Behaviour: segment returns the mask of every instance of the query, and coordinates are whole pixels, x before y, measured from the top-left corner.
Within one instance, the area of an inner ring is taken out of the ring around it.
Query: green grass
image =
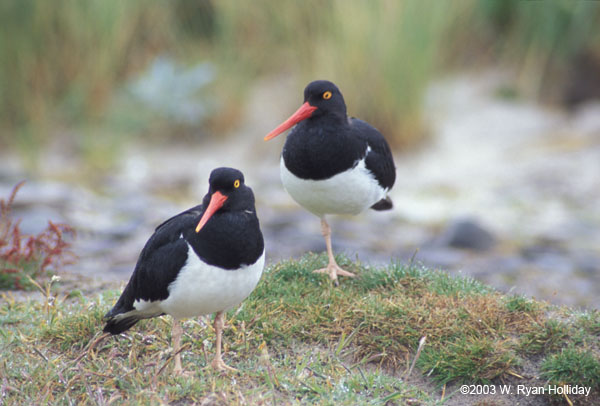
[[[548,380],[549,384],[560,385],[575,385],[591,387],[593,391],[598,392],[600,389],[600,363],[597,353],[589,349],[583,348],[576,348],[572,345],[567,348],[564,348],[561,352],[550,355],[541,365],[542,377]]]
[[[581,328],[586,332],[592,335],[600,336],[600,310],[597,309],[592,311],[584,313],[578,316],[577,325]]]
[[[538,324],[529,332],[522,337],[519,346],[521,351],[531,354],[538,354],[550,351],[558,351],[564,343],[569,334],[570,331],[566,323],[556,320],[547,320],[542,324]]]
[[[539,302],[529,298],[522,296],[518,295],[514,295],[505,298],[505,303],[506,309],[512,312],[524,312],[522,311],[531,312],[540,310],[540,306]]]
[[[440,404],[439,392],[402,380],[413,361],[420,338],[427,338],[412,374],[438,387],[456,383],[504,382],[519,376],[523,364],[532,363],[549,382],[588,384],[598,390],[598,341],[594,321],[595,313],[577,314],[561,308],[561,323],[550,316],[549,305],[529,299],[503,296],[483,284],[419,266],[394,263],[384,268],[373,268],[338,257],[340,264],[360,275],[355,279],[344,279],[337,289],[324,277],[310,271],[325,265],[327,257],[310,254],[298,259],[270,265],[254,293],[237,309],[230,311],[224,341],[225,361],[242,372],[222,375],[207,368],[214,353],[214,331],[205,319],[191,319],[184,322],[183,366],[194,374],[192,378],[171,376],[172,354],[170,348],[170,320],[166,317],[141,321],[125,335],[98,340],[103,325],[102,317],[121,293],[115,290],[89,296],[76,291],[66,298],[58,285],[43,287],[43,300],[17,301],[5,293],[0,308],[0,345],[3,355],[0,371],[7,402],[67,404],[123,403],[150,404],[172,403],[255,404],[262,402],[269,404]]]

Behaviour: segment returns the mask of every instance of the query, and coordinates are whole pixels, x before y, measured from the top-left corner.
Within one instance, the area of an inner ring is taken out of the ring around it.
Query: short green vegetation
[[[392,263],[385,268],[374,268],[339,257],[339,264],[360,275],[354,279],[343,279],[340,287],[333,286],[326,277],[310,272],[326,264],[326,256],[312,254],[269,266],[257,288],[241,307],[229,312],[224,342],[226,362],[241,372],[223,375],[207,368],[214,353],[214,331],[206,318],[185,321],[183,364],[192,376],[175,377],[171,374],[170,319],[165,317],[142,321],[123,336],[101,338],[102,318],[121,292],[113,290],[90,296],[75,292],[66,297],[58,283],[43,289],[42,300],[18,301],[5,292],[0,309],[1,379],[7,404],[201,404],[362,405],[442,404],[457,394],[454,384],[499,382],[532,383],[533,377],[523,372],[525,365],[536,370],[535,385],[556,384],[586,385],[598,392],[600,379],[597,313],[577,313],[521,297],[505,296],[474,280],[456,277],[415,264]],[[422,337],[426,338],[412,374],[408,374]]]
[[[557,353],[550,355],[542,364],[541,368],[543,377],[547,379],[551,384],[562,385],[576,385],[592,387],[592,389],[598,391],[600,388],[600,363],[597,353],[589,349],[570,346]]]

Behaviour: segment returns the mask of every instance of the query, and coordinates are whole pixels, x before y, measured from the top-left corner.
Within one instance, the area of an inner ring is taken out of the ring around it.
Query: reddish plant
[[[8,200],[0,199],[0,289],[26,289],[31,285],[26,275],[34,279],[46,274],[50,268],[56,270],[65,265],[73,262],[75,256],[70,249],[70,245],[65,239],[65,235],[74,236],[75,232],[73,228],[65,224],[58,224],[48,221],[48,228],[36,235],[22,235],[19,225],[20,221],[11,219],[11,208],[18,191],[25,182],[21,181],[13,188]]]

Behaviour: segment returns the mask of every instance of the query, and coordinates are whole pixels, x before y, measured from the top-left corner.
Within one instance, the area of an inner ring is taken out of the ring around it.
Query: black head
[[[267,141],[273,138],[302,121],[307,119],[322,118],[326,118],[337,124],[342,123],[347,123],[347,118],[346,107],[343,96],[335,84],[329,81],[323,80],[317,80],[308,84],[304,90],[304,103],[294,114],[263,138]]]
[[[209,180],[209,190],[203,199],[203,204],[205,211],[196,229],[197,233],[216,212],[250,210],[254,212],[254,196],[252,191],[244,182],[244,176],[242,172],[233,168],[222,167],[213,170],[210,175]]]
[[[209,177],[209,194],[210,194],[216,191],[233,191],[244,185],[244,176],[242,172],[233,168],[221,167],[213,170]]]
[[[346,120],[346,106],[343,96],[337,86],[332,82],[325,80],[317,80],[308,84],[304,90],[304,102],[308,102],[312,106],[318,108],[312,113],[311,117],[315,117],[327,114],[332,114],[340,117]]]

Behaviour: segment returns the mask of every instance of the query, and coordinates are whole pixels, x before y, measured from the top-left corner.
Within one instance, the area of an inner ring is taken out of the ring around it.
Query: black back
[[[391,150],[387,142],[380,132],[372,126],[366,122],[356,118],[350,118],[350,124],[351,132],[358,138],[364,140],[372,150],[367,154],[365,163],[367,168],[373,173],[381,186],[385,188],[391,189],[395,182],[396,172]]]
[[[309,83],[304,92],[304,101],[317,108],[310,117],[298,123],[287,137],[282,154],[287,169],[295,175],[303,179],[320,180],[327,179],[339,173],[352,168],[366,155],[366,168],[371,171],[382,187],[391,188],[395,181],[395,167],[392,154],[388,144],[379,131],[364,121],[354,118],[347,118],[346,107],[341,91],[331,82],[320,80]],[[327,100],[323,96],[325,92],[331,92],[331,97]]]
[[[130,280],[121,296],[114,307],[105,317],[109,320],[104,330],[115,334],[125,330],[135,323],[139,318],[122,322],[110,320],[115,315],[133,310],[133,303],[137,300],[153,301],[166,299],[169,295],[168,288],[188,259],[188,244],[203,262],[228,270],[234,271],[242,266],[255,263],[264,251],[264,242],[256,212],[252,190],[244,184],[242,172],[229,168],[218,168],[211,172],[209,193],[203,198],[203,204],[182,212],[159,225],[142,250]],[[210,219],[197,234],[195,229],[210,201],[211,196],[217,190],[228,197],[225,203]],[[236,179],[241,181],[237,189],[232,185]]]

